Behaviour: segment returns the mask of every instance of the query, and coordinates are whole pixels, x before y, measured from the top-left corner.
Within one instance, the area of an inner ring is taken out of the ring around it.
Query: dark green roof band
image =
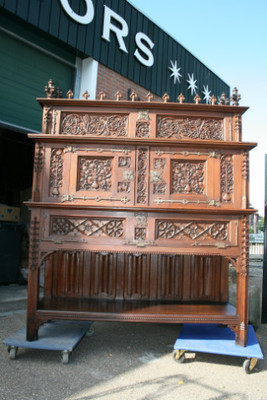
[[[86,2],[92,6],[88,13],[90,23],[82,24],[74,20],[63,8],[64,0],[0,0],[0,14],[4,9],[10,16],[18,19],[54,40],[54,44],[61,44],[67,48],[72,55],[76,54],[83,58],[91,57],[113,70],[160,96],[167,91],[171,101],[176,101],[177,96],[182,92],[185,96],[187,102],[193,102],[196,92],[204,99],[204,93],[220,97],[223,91],[229,99],[230,93],[230,87],[181,45],[125,0],[67,0],[70,6],[77,15],[86,15]]]

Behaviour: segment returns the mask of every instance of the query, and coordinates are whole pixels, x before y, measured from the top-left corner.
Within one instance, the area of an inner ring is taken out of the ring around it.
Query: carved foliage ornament
[[[233,192],[233,183],[234,185],[233,178],[233,160],[231,155],[222,155],[221,160],[221,197],[223,202],[227,202],[231,201],[231,195]]]
[[[112,165],[112,159],[110,158],[98,157],[100,158],[83,157],[79,157],[79,171],[78,186],[78,190],[110,191],[111,187]]]
[[[188,193],[204,194],[204,162],[188,162],[172,160],[171,177],[171,193],[183,193],[190,194]]]
[[[51,217],[51,223],[50,234],[58,235],[62,235],[75,236],[79,234],[90,237],[92,236],[118,238],[123,237],[124,233],[124,219],[93,218],[81,218],[55,217]]]
[[[127,125],[128,119],[126,115],[103,115],[81,114],[64,114],[63,117],[61,127],[61,134],[72,135],[104,136],[113,136],[118,137],[123,136],[127,136]]]
[[[60,188],[62,187],[63,171],[63,149],[56,148],[52,148],[54,149],[51,149],[50,170],[49,188],[50,196],[57,198],[60,194]]]
[[[223,140],[223,120],[205,119],[200,118],[196,119],[182,118],[162,117],[158,117],[157,122],[157,132],[156,136],[164,138],[173,138],[188,139],[186,138],[195,139],[202,139],[219,140]]]
[[[191,222],[185,221],[173,222],[166,220],[157,220],[156,226],[157,238],[182,240],[186,238],[192,240],[200,239],[227,240],[228,236],[228,223],[222,222],[207,223],[205,222]]]
[[[137,170],[138,168],[137,175],[137,203],[142,204],[146,203],[147,201],[147,186],[146,179],[147,175],[148,159],[148,150],[145,148],[138,150],[137,163]]]

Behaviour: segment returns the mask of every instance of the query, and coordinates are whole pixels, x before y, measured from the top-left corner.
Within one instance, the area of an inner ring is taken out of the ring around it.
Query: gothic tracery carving
[[[59,235],[66,235],[75,236],[79,234],[90,237],[93,236],[101,237],[102,236],[107,237],[118,238],[123,237],[124,233],[124,219],[95,218],[91,218],[69,217],[51,217],[51,223],[50,234]]]
[[[206,222],[182,221],[174,222],[166,220],[157,220],[156,225],[156,230],[157,238],[182,240],[185,238],[192,240],[201,239],[210,239],[223,241],[228,239],[228,222],[212,222],[208,223]]]

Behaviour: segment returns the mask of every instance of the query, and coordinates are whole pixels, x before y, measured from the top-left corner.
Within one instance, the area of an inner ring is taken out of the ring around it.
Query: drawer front
[[[40,226],[42,227],[40,239],[42,249],[76,249],[94,251],[123,252],[139,252],[163,254],[184,254],[236,254],[239,244],[239,229],[240,222],[238,217],[208,215],[204,218],[199,215],[193,217],[185,214],[180,216],[163,213],[147,213],[100,211],[88,211],[64,209],[53,209],[49,210],[42,210],[40,215],[41,221]]]

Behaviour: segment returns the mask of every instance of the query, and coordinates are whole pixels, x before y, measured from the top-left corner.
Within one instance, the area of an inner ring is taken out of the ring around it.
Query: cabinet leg
[[[244,347],[246,346],[247,342],[248,327],[247,324],[243,323],[241,323],[237,331],[236,332],[236,339],[235,341],[237,345]]]
[[[38,330],[39,326],[37,322],[36,322],[34,317],[28,317],[27,322],[26,340],[29,341],[33,341],[38,339]]]

